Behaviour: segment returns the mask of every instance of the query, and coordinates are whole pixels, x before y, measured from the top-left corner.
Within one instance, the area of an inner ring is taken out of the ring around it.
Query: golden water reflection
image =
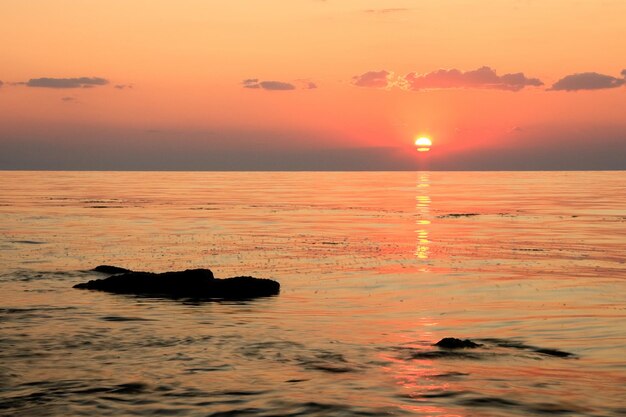
[[[429,194],[430,182],[430,173],[420,173],[419,176],[417,186],[416,206],[417,216],[417,242],[415,254],[419,260],[428,260],[430,247],[429,233],[430,217],[430,211],[431,199]]]

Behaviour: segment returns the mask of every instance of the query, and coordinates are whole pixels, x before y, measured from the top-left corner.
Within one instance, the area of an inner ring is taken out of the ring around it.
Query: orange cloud
[[[260,89],[272,91],[285,91],[299,89],[303,89],[308,90],[317,88],[317,84],[308,80],[304,79],[295,80],[293,83],[289,82],[277,81],[262,81],[256,78],[252,78],[250,79],[245,79],[242,83],[244,88],[251,89]]]
[[[404,78],[406,88],[414,91],[434,89],[465,88],[472,88],[495,89],[514,91],[518,91],[528,86],[540,86],[544,84],[538,78],[528,78],[522,73],[511,73],[500,76],[490,67],[484,66],[478,69],[464,72],[456,69],[447,70],[443,69],[424,74],[409,73]]]
[[[518,91],[528,86],[540,86],[544,83],[536,78],[528,78],[522,73],[510,73],[499,76],[491,67],[484,66],[478,69],[464,72],[456,69],[442,69],[424,74],[410,73],[403,77],[394,78],[392,73],[386,70],[372,71],[353,77],[352,84],[360,87],[381,88],[388,88],[395,85],[407,90],[415,91],[441,89],[475,88],[488,89],[496,89],[512,91]]]
[[[243,81],[243,87],[250,89],[261,89],[273,91],[280,91],[293,90],[296,88],[293,84],[285,82],[279,81],[260,81],[257,79],[247,79]]]
[[[391,72],[384,70],[379,71],[370,71],[354,77],[352,79],[352,84],[356,86],[362,87],[377,88],[387,88],[393,85],[392,74]]]

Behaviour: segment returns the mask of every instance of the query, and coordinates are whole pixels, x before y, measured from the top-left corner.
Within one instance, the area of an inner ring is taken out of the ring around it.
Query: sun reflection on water
[[[430,225],[429,215],[430,211],[431,199],[429,195],[430,179],[430,173],[420,173],[417,185],[416,208],[418,218],[416,222],[417,226],[417,242],[415,254],[419,260],[425,261],[428,260],[429,256],[430,245],[428,225]]]

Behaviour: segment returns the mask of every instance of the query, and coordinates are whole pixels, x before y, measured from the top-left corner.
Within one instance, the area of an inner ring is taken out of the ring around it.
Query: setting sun
[[[418,152],[426,152],[430,151],[430,147],[432,146],[432,140],[426,137],[421,137],[417,139],[416,138],[415,145],[419,147],[417,148]]]

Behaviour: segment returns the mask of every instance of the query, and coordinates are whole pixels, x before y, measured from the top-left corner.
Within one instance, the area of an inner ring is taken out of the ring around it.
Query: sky
[[[96,1],[68,0],[8,0],[1,3],[0,30],[0,169],[111,170],[507,170],[626,169],[626,1],[617,0],[232,0],[226,2],[207,0],[122,0]],[[430,152],[417,152],[413,141],[424,135],[434,142]]]

